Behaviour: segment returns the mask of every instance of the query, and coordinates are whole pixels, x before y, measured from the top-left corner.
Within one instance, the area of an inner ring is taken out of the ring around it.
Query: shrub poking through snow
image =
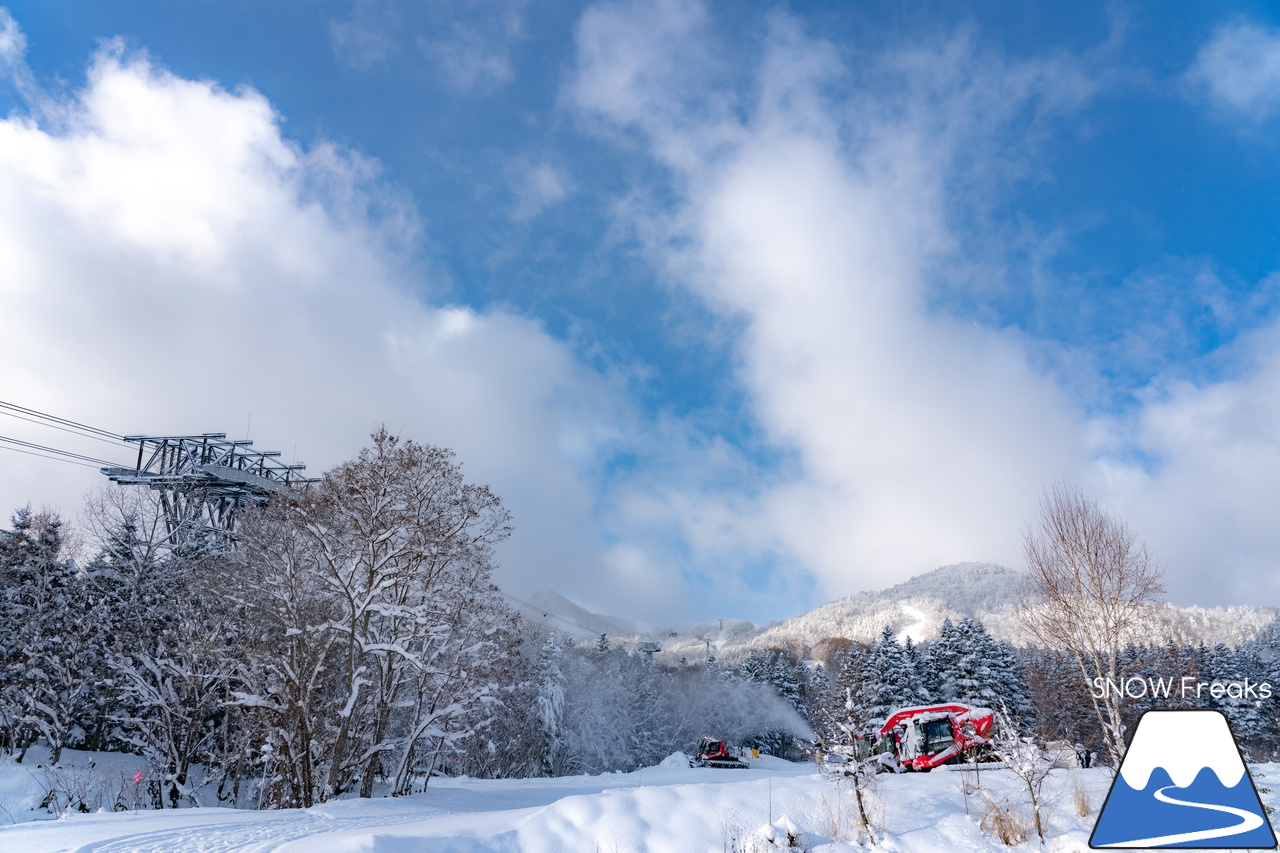
[[[997,713],[991,746],[1003,763],[1022,783],[1025,788],[1030,812],[1030,822],[1043,844],[1046,829],[1042,789],[1053,767],[1053,761],[1041,746],[1031,736],[1022,736],[1005,709]]]
[[[1028,834],[1026,824],[1014,808],[1003,804],[987,794],[987,801],[980,820],[982,830],[995,837],[1008,846],[1014,846],[1026,841]]]
[[[1073,780],[1073,805],[1077,816],[1082,817],[1087,817],[1092,814],[1092,806],[1087,792],[1080,780],[1077,778]]]
[[[836,759],[823,764],[824,773],[835,779],[837,790],[837,810],[840,789],[847,784],[851,792],[854,808],[852,816],[854,823],[853,842],[861,844],[864,840],[871,845],[877,844],[874,829],[879,829],[883,821],[878,819],[879,815],[871,793],[876,784],[877,772],[884,766],[874,760],[858,761],[852,755],[853,747],[837,747],[833,751],[833,760],[845,752],[846,763],[840,764]],[[840,817],[831,821],[842,834],[844,819]]]

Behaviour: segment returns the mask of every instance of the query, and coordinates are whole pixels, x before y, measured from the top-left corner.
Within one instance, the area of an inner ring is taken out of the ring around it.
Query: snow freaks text
[[[1247,678],[1240,681],[1223,682],[1219,681],[1207,682],[1192,676],[1183,676],[1177,680],[1172,677],[1135,677],[1115,679],[1099,677],[1091,680],[1090,691],[1094,699],[1103,699],[1113,696],[1132,698],[1172,698],[1187,699],[1194,698],[1266,700],[1272,698],[1273,692],[1270,682],[1257,682]]]

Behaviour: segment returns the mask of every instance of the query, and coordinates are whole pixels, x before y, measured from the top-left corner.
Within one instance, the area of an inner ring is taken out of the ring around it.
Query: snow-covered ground
[[[424,794],[404,798],[337,801],[305,810],[243,811],[219,808],[73,814],[59,819],[31,820],[43,794],[40,770],[4,759],[0,771],[0,821],[28,821],[0,827],[0,850],[39,853],[46,851],[149,851],[323,853],[394,853],[416,851],[476,853],[691,853],[780,849],[766,840],[793,826],[811,853],[841,853],[864,848],[854,842],[853,801],[850,792],[815,772],[815,767],[764,757],[746,771],[688,768],[678,759],[634,773],[527,780],[436,779]],[[951,770],[878,778],[872,804],[878,816],[877,849],[902,853],[1010,850],[979,827],[980,814],[990,800],[1017,807],[1023,802],[1014,777],[1005,770],[983,770],[980,786],[966,797],[961,784],[972,775]],[[1051,851],[1083,851],[1111,779],[1106,770],[1058,770],[1047,784]],[[137,771],[125,757],[98,756],[94,767],[110,778],[107,787],[131,784]],[[1280,778],[1280,765],[1263,765],[1253,771],[1259,786]],[[1087,817],[1076,814],[1075,789],[1083,790],[1092,811]],[[1263,799],[1275,806],[1276,794],[1266,793]],[[1030,840],[1019,847],[1038,849]]]

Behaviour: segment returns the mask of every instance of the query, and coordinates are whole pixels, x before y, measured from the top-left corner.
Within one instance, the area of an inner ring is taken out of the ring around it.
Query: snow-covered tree
[[[1237,741],[1256,744],[1272,736],[1261,700],[1245,696],[1242,686],[1247,678],[1255,682],[1259,681],[1260,659],[1246,651],[1233,649],[1222,643],[1216,643],[1211,646],[1201,643],[1197,651],[1197,659],[1202,680],[1220,683],[1228,688],[1216,698],[1210,692],[1203,697],[1206,707],[1222,711],[1227,717]]]
[[[807,667],[799,656],[788,648],[772,648],[754,651],[739,663],[734,672],[738,678],[745,679],[770,687],[778,697],[789,704],[805,720],[809,720],[810,712],[805,702],[805,686],[808,679]],[[798,754],[798,746],[793,735],[786,731],[762,729],[749,735],[746,745],[760,749],[767,754],[786,757]]]
[[[25,507],[13,514],[12,530],[0,534],[0,667],[0,721],[5,727],[3,734],[11,750],[17,748],[20,761],[34,738],[40,737],[51,746],[55,764],[63,747],[83,741],[86,726],[100,722],[101,698],[99,692],[103,678],[101,620],[84,574],[62,554],[64,535],[62,519],[52,511],[33,512]]]
[[[223,753],[231,743],[232,720],[224,704],[233,678],[242,622],[234,617],[235,606],[216,591],[216,584],[232,570],[226,558],[227,541],[219,537],[190,537],[182,547],[170,547],[174,537],[154,492],[106,486],[92,497],[84,513],[90,538],[99,548],[83,572],[94,596],[104,636],[102,646],[109,686],[107,717],[112,726],[112,738],[146,757],[153,764],[149,776],[153,803],[159,806],[194,802],[189,772],[196,763],[206,766],[205,780],[216,779],[224,766]]]
[[[425,779],[449,744],[466,733],[459,728],[465,711],[494,694],[483,672],[498,651],[492,635],[507,616],[490,581],[493,545],[509,534],[508,514],[488,488],[465,483],[450,451],[393,437],[383,428],[373,433],[373,444],[355,459],[327,473],[322,482],[245,519],[240,530],[247,580],[260,592],[246,603],[264,638],[250,655],[235,703],[262,721],[282,786],[276,789],[280,804],[308,805],[352,790],[369,797],[379,779],[389,780],[393,793],[407,792],[415,775]]]
[[[541,770],[546,775],[553,776],[560,775],[565,771],[568,748],[564,733],[565,677],[561,670],[562,651],[554,631],[548,635],[539,655],[538,677],[539,681],[536,705],[542,738]]]
[[[1021,783],[1026,792],[1031,821],[1043,846],[1046,831],[1044,785],[1053,769],[1053,761],[1033,736],[1023,733],[1017,724],[1004,709],[997,709],[992,735],[991,747],[1003,764]]]
[[[834,684],[833,697],[834,701],[826,710],[825,729],[829,739],[845,740],[858,733],[870,728],[875,723],[875,712],[871,705],[875,698],[873,691],[876,675],[871,666],[871,650],[853,646],[843,655],[838,675]]]
[[[897,709],[923,704],[930,698],[924,684],[924,678],[917,659],[913,659],[897,642],[892,627],[885,625],[879,638],[871,647],[862,666],[862,702],[867,714],[866,725],[881,722]]]
[[[932,681],[942,686],[943,692],[935,698],[961,702],[979,707],[1006,708],[1015,720],[1021,720],[1031,713],[1022,667],[1016,655],[1007,643],[994,641],[980,621],[967,617],[957,625],[943,624],[944,635],[931,649],[927,659],[931,667],[945,667],[944,671],[935,675]]]
[[[959,644],[959,637],[956,627],[950,618],[945,618],[939,630],[939,637],[926,644],[921,654],[921,668],[926,686],[937,700],[956,700],[956,689],[957,665],[962,653]]]

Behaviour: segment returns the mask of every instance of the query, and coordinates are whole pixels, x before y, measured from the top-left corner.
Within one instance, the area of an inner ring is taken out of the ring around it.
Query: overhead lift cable
[[[46,421],[50,425],[58,424],[65,428],[70,428],[97,435],[104,438],[122,441],[125,436],[98,428],[4,401],[0,401],[0,409],[6,409]]]
[[[4,409],[9,408],[0,402],[0,415],[4,415],[38,425],[48,427],[81,437],[91,439],[118,447],[122,446],[122,439],[111,439],[105,438],[98,434],[90,433],[29,417]]]
[[[118,463],[43,445],[37,444],[6,436],[0,435],[0,442],[11,444],[51,454],[71,460],[81,460],[81,464],[91,463],[95,466],[116,466]]]
[[[52,456],[32,451],[0,444],[0,449],[21,453],[44,459],[78,465],[83,467],[98,468],[99,466],[92,464],[71,459],[60,456]]]
[[[131,449],[123,443],[124,436],[99,428],[6,401],[0,400],[0,414],[40,426],[49,427],[78,437],[92,439],[122,449]],[[89,467],[98,467],[117,464],[102,459],[6,436],[0,436],[0,448],[41,458]]]
[[[498,590],[496,594],[514,604],[523,606],[527,615],[531,616],[536,613],[540,613],[542,622],[549,619],[560,623],[568,628],[585,634],[587,639],[597,637],[598,633],[584,627],[529,603],[507,593]]]

